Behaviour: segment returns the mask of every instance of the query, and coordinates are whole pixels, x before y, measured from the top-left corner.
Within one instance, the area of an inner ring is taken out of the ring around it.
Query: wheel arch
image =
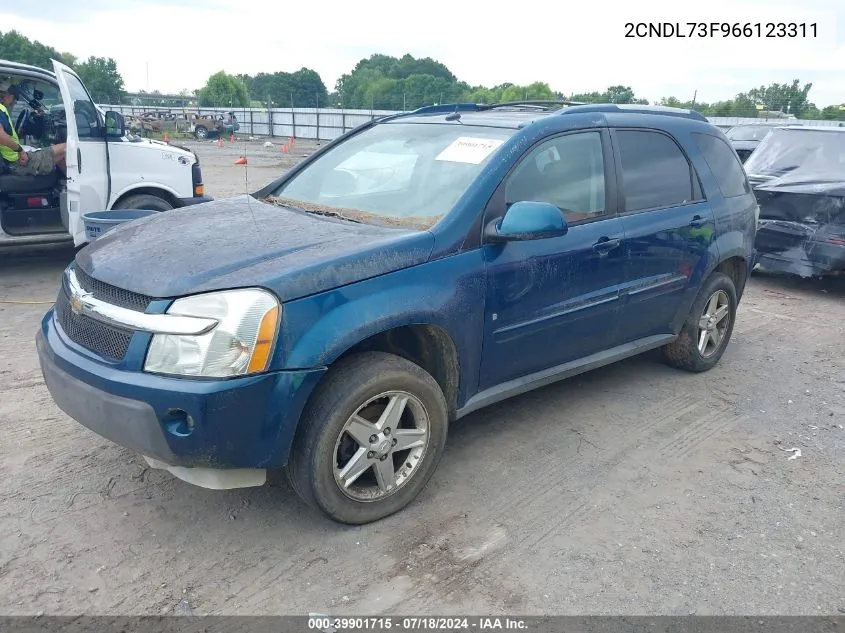
[[[333,360],[333,364],[352,355],[368,351],[379,351],[396,355],[416,364],[431,375],[439,385],[445,397],[450,420],[454,420],[457,406],[460,383],[460,364],[457,346],[447,331],[438,325],[418,323],[392,327],[370,335],[349,347]]]
[[[126,189],[118,195],[110,206],[111,210],[117,208],[117,205],[128,198],[137,195],[151,195],[165,200],[175,208],[179,207],[176,192],[162,185],[144,185]]]

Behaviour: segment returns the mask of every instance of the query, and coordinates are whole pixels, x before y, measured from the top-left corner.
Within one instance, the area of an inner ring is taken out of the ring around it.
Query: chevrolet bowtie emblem
[[[75,293],[71,295],[70,300],[70,305],[72,312],[78,315],[82,313],[83,309],[83,299],[92,295],[92,293],[87,292],[83,293]]]

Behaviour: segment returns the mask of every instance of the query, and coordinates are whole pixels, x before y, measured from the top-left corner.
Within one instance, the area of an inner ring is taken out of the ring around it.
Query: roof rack
[[[524,108],[542,111],[546,111],[551,110],[553,106],[557,105],[562,106],[571,106],[584,105],[584,102],[577,102],[562,100],[523,100],[519,101],[505,102],[490,104],[464,103],[457,103],[423,106],[409,113],[412,114],[431,114],[461,112],[476,112],[487,111],[499,108]]]
[[[625,104],[616,104],[608,103],[606,104],[592,104],[582,105],[564,109],[559,112],[560,115],[593,112],[611,112],[645,114],[657,114],[666,116],[670,116],[708,122],[708,119],[698,112],[694,110],[655,105]]]

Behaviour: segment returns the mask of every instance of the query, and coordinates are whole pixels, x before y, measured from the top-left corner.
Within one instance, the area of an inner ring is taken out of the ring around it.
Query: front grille
[[[66,290],[62,287],[55,305],[55,312],[58,323],[67,336],[75,343],[104,357],[114,360],[121,360],[125,357],[133,332],[114,327],[101,323],[86,316],[77,314],[72,311]]]
[[[133,310],[144,312],[153,299],[148,296],[128,291],[105,283],[91,277],[77,266],[74,270],[78,281],[82,288],[91,293],[96,298],[114,305]]]

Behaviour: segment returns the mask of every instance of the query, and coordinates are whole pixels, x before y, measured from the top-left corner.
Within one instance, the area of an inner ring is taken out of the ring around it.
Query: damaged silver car
[[[760,208],[756,246],[759,264],[763,269],[806,277],[817,277],[843,273],[845,269],[845,127],[787,126],[773,129],[766,137],[744,165]]]

